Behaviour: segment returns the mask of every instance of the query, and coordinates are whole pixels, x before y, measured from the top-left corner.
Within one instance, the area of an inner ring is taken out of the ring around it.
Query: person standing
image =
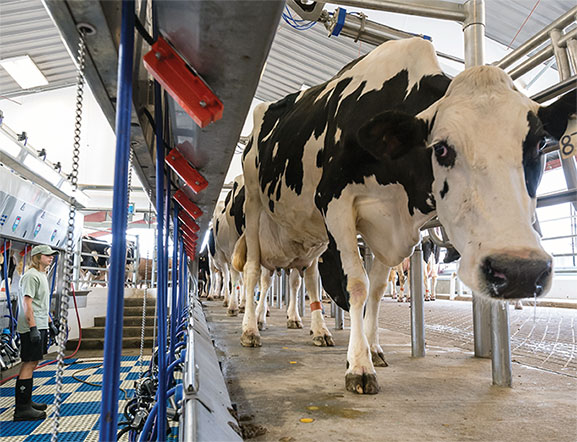
[[[45,353],[47,348],[48,332],[54,337],[58,334],[58,330],[52,322],[49,314],[50,306],[50,297],[48,281],[46,271],[52,263],[54,255],[58,253],[47,245],[37,245],[31,251],[30,266],[21,279],[18,299],[19,303],[19,312],[17,320],[17,331],[20,335],[21,345],[21,365],[15,388],[15,404],[14,421],[21,421],[38,420],[46,418],[46,405],[32,402],[33,376],[34,370]]]

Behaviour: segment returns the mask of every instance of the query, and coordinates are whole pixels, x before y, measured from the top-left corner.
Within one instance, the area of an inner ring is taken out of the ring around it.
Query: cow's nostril
[[[540,296],[542,295],[547,282],[549,280],[552,270],[552,265],[551,261],[546,262],[546,267],[543,271],[538,277],[536,281],[535,290],[535,294],[536,296]]]
[[[502,254],[489,256],[482,261],[481,270],[486,289],[491,297],[510,299],[543,295],[549,284],[551,279],[552,269],[552,263],[551,259],[534,259],[520,258],[514,255]]]
[[[485,276],[486,280],[489,284],[489,288],[493,296],[499,296],[502,290],[506,288],[508,282],[507,277],[504,272],[500,271],[497,263],[489,257],[484,260],[482,269]]]

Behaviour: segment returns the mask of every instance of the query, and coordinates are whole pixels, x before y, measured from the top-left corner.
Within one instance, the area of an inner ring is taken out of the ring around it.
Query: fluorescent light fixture
[[[20,86],[23,89],[27,89],[48,84],[48,81],[28,55],[13,57],[0,60],[0,64],[8,73]]]

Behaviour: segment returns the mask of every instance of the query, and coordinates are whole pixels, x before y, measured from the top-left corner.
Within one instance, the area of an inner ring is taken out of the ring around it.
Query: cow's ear
[[[538,116],[543,124],[545,130],[552,136],[558,140],[564,133],[566,129],[569,116],[573,114],[577,113],[577,90],[573,90],[560,98],[548,106],[539,107]]]
[[[426,122],[411,115],[402,112],[394,111],[387,111],[376,116],[359,129],[357,136],[360,146],[372,155],[377,159],[382,159],[387,156],[393,159],[399,158],[416,146],[420,144],[424,145],[427,135],[427,126]]]

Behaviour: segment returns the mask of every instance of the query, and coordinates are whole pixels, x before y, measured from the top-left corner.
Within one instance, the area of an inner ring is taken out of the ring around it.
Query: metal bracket
[[[146,69],[201,128],[205,127],[212,122],[221,119],[223,114],[223,104],[203,80],[170,45],[167,41],[161,37],[152,45],[152,49],[143,58],[143,62]]]

